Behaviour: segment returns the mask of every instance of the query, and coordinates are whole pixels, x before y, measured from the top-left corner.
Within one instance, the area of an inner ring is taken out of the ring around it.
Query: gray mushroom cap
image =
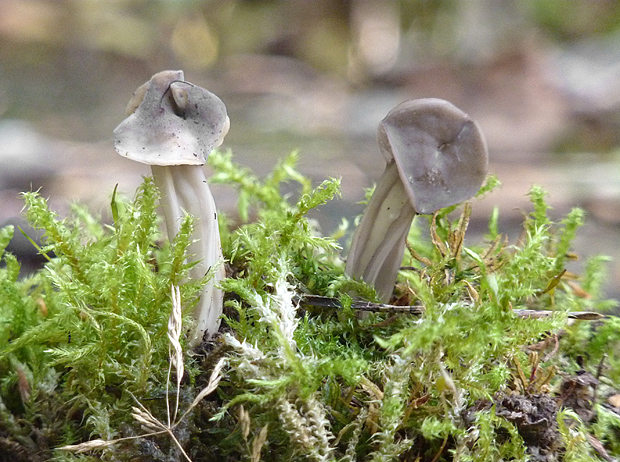
[[[221,144],[229,128],[229,121],[224,103],[215,95],[205,89],[183,81],[184,76],[182,71],[163,71],[155,75],[135,92],[128,106],[128,111],[132,113],[114,130],[114,142],[116,151],[121,155],[135,161],[151,165],[167,166],[176,165],[201,165],[205,163],[210,152]]]
[[[378,130],[378,144],[387,162],[396,162],[399,174],[415,211],[420,214],[430,214],[442,208],[450,206],[468,199],[478,191],[486,177],[488,162],[488,153],[483,135],[477,124],[466,114],[447,101],[439,99],[429,98],[405,101],[391,110],[381,123]]]

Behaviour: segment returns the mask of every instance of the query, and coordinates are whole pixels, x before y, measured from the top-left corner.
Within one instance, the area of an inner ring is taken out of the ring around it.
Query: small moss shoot
[[[370,314],[359,315],[360,300],[375,301],[373,289],[345,276],[340,246],[334,238],[321,235],[306,214],[339,195],[339,179],[328,179],[316,187],[296,170],[297,153],[285,158],[264,180],[234,163],[230,153],[214,152],[208,159],[215,172],[210,181],[232,186],[238,194],[238,216],[222,220],[223,249],[228,268],[224,322],[219,335],[196,352],[184,351],[184,369],[172,367],[170,336],[171,288],[178,286],[185,327],[203,281],[188,281],[186,257],[194,217],[187,216],[174,242],[163,241],[157,210],[158,191],[147,177],[131,201],[113,193],[110,225],[78,205],[65,219],[58,216],[38,193],[24,193],[28,222],[45,233],[39,251],[50,260],[32,277],[19,280],[19,261],[5,250],[15,231],[11,226],[0,230],[0,437],[0,460],[68,460],[387,461],[607,460],[620,456],[620,413],[606,398],[620,394],[620,323],[617,317],[600,315],[615,305],[602,295],[606,258],[593,257],[579,276],[566,271],[573,241],[585,214],[576,208],[556,223],[550,216],[546,194],[539,186],[531,189],[532,212],[525,218],[520,239],[510,244],[501,233],[498,209],[491,214],[485,241],[472,244],[464,238],[474,202],[442,210],[429,219],[418,217],[408,237],[408,248],[390,306],[369,303]],[[165,422],[170,411],[169,391],[180,399],[181,418],[162,430],[144,438],[145,421]],[[491,176],[479,194],[491,194],[498,181]],[[324,307],[305,301],[310,294],[331,301]],[[225,367],[208,397],[200,392],[213,388],[213,370]],[[298,192],[288,196],[281,194],[285,184]],[[416,308],[408,314],[394,305]]]

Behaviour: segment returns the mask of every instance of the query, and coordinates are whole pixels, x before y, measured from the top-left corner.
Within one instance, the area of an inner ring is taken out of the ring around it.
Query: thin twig
[[[359,301],[357,300],[352,302],[351,307],[354,310],[372,312],[388,312],[405,313],[419,316],[423,314],[425,310],[422,305],[414,305],[404,306],[370,302],[368,301]],[[298,302],[307,305],[328,308],[342,308],[342,304],[338,298],[305,294],[298,294],[296,297]]]
[[[382,312],[403,313],[420,316],[426,311],[423,305],[394,305],[357,300],[352,302],[351,307],[354,310],[372,312]],[[342,308],[342,304],[338,298],[306,294],[296,294],[296,301],[305,305],[336,309]],[[549,317],[558,313],[557,311],[543,310],[513,309],[514,313],[518,316],[524,318],[542,318]],[[599,320],[608,318],[608,316],[595,312],[584,311],[582,312],[571,312],[567,313],[568,318],[579,320]]]
[[[557,311],[543,310],[513,309],[514,313],[518,316],[524,318],[540,318],[549,317],[560,312]],[[597,312],[591,312],[586,311],[582,312],[570,312],[566,313],[569,319],[573,319],[580,320],[599,320],[608,318],[608,316],[602,314]]]

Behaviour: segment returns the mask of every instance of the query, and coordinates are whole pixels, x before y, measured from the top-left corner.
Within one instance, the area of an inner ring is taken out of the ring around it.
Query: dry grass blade
[[[176,399],[172,419],[170,415],[169,400],[167,400],[168,426],[176,419],[179,405],[179,392],[184,372],[183,353],[180,342],[180,338],[182,330],[182,317],[181,300],[179,287],[173,285],[171,289],[172,309],[169,319],[168,328],[168,336],[170,343],[169,351],[170,361],[170,367],[168,371],[168,379],[166,385],[166,393],[168,396],[168,385],[170,381],[170,370],[174,366],[176,377]]]
[[[121,438],[105,441],[107,440],[97,439],[74,445],[68,445],[57,448],[59,450],[70,452],[77,454],[85,453],[85,452],[104,449],[110,446],[126,441],[138,439],[147,436],[153,436],[168,433],[167,429],[166,430],[150,433],[146,435],[141,435]]]
[[[260,462],[260,456],[262,448],[267,438],[268,432],[268,423],[261,430],[258,436],[253,440],[252,447],[251,462]]]
[[[166,426],[154,417],[141,403],[137,402],[140,407],[132,407],[132,416],[147,429],[151,431],[149,434],[141,435],[141,437],[153,436],[159,434],[165,433],[168,434],[188,462],[192,462],[180,443],[172,432],[172,427]]]
[[[221,372],[226,362],[224,358],[221,358],[215,366],[211,374],[208,385],[197,395],[189,407],[182,416],[179,420],[183,420],[188,413],[203,399],[217,388],[222,377]]]
[[[113,440],[107,441],[100,439],[93,440],[78,444],[59,447],[58,450],[60,450],[74,453],[79,454],[93,450],[103,449],[112,445],[120,440]]]
[[[144,409],[144,410],[134,406],[132,409],[132,415],[136,421],[138,421],[143,427],[149,431],[158,432],[167,430],[167,427],[154,417],[148,410]]]
[[[241,428],[242,434],[246,442],[249,435],[251,422],[250,419],[249,412],[245,410],[244,406],[240,404],[238,412],[239,416],[239,421]]]

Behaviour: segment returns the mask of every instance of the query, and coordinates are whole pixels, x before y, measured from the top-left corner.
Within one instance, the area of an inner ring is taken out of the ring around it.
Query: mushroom
[[[381,300],[385,302],[389,301],[403,257],[406,239],[415,214],[431,214],[442,208],[467,200],[477,192],[485,179],[488,165],[488,153],[483,135],[477,124],[466,114],[450,103],[440,99],[428,98],[406,101],[392,109],[378,127],[378,145],[386,160],[387,165],[365,210],[354,236],[347,260],[345,272],[351,277],[360,278],[374,286]]]
[[[196,220],[190,246],[188,251],[197,263],[189,271],[190,278],[201,278],[209,272],[214,273],[204,287],[199,301],[194,310],[195,324],[190,335],[190,345],[195,348],[205,336],[210,337],[218,330],[223,306],[223,292],[217,285],[225,276],[216,208],[213,197],[208,186],[203,166],[210,152],[221,144],[229,128],[229,120],[224,103],[215,95],[205,89],[184,81],[183,71],[163,71],[155,75],[135,92],[127,107],[128,117],[115,128],[114,133],[115,150],[121,155],[135,161],[150,165],[155,183],[161,194],[160,204],[163,210],[169,239],[173,239],[178,232],[185,213],[192,215]]]

